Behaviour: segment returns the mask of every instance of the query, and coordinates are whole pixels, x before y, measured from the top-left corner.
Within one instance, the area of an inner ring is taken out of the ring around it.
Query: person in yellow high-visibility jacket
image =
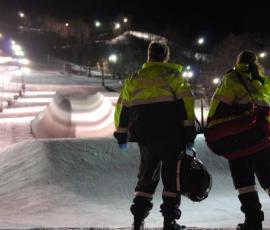
[[[161,207],[161,211],[164,217],[164,230],[175,230],[183,228],[174,221],[180,218],[181,212],[179,209],[180,203],[180,196],[177,190],[176,176],[177,174],[177,160],[181,150],[188,144],[192,144],[196,136],[194,106],[194,100],[189,83],[181,75],[182,66],[180,65],[167,62],[169,58],[169,49],[166,44],[158,42],[153,42],[149,44],[148,53],[148,62],[144,64],[142,68],[125,81],[116,106],[115,117],[115,122],[116,130],[114,135],[118,142],[120,147],[125,146],[127,142],[137,142],[139,146],[141,158],[138,177],[138,182],[135,189],[135,197],[131,206],[131,211],[134,216],[133,230],[142,229],[144,225],[144,220],[148,215],[153,205],[151,202],[154,193],[160,179],[160,171],[164,188],[162,196],[163,200]]]
[[[207,125],[205,136],[209,147],[217,154],[225,156],[229,161],[230,169],[234,184],[239,193],[239,199],[241,203],[241,210],[245,215],[245,222],[238,225],[237,229],[248,230],[261,230],[264,217],[255,185],[255,175],[257,176],[262,187],[270,194],[270,142],[269,134],[270,122],[269,118],[270,104],[270,80],[260,70],[256,55],[250,51],[243,51],[238,56],[235,68],[228,72],[214,94],[211,103]]]

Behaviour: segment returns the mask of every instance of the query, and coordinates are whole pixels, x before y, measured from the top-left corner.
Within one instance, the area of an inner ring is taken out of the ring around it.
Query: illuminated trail
[[[92,95],[76,95],[64,96],[56,94],[46,109],[37,115],[31,123],[31,128],[33,133],[36,138],[47,138],[80,137],[99,137],[112,136],[114,129],[113,116],[114,112],[114,108],[111,102],[100,93]]]

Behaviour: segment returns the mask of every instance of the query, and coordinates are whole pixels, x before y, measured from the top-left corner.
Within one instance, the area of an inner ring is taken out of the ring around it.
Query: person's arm
[[[176,102],[178,106],[179,116],[182,121],[182,127],[184,127],[185,139],[185,144],[188,144],[193,143],[196,137],[195,115],[194,107],[195,101],[191,91],[191,88],[188,82],[181,77],[179,77],[175,79],[174,84],[174,89],[176,98]]]
[[[225,76],[219,87],[216,90],[213,96],[210,104],[210,108],[208,116],[208,117],[211,121],[213,116],[216,120],[216,118],[221,117],[226,117],[234,115],[243,111],[243,108],[240,107],[233,102],[235,102],[237,97],[237,93],[235,89],[235,84],[239,83],[234,81],[233,81],[230,76]]]
[[[129,116],[129,110],[127,96],[127,82],[126,80],[121,90],[120,95],[117,102],[114,116],[114,120],[116,131],[115,129],[114,136],[118,142],[118,144],[126,144],[128,140],[127,139],[128,128]]]

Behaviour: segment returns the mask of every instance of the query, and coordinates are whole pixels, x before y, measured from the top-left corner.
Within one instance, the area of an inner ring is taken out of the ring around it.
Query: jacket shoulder
[[[138,78],[138,77],[140,74],[140,70],[137,71],[131,74],[128,78],[130,80],[132,80]]]
[[[236,74],[234,69],[229,69],[231,70],[228,70],[225,74],[223,78],[223,80],[226,79],[232,81],[237,81],[237,79]]]
[[[225,75],[233,73],[235,70],[233,69],[228,70],[225,74],[227,74]]]

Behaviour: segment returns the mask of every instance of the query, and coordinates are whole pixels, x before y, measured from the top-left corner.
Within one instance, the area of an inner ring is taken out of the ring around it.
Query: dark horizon
[[[112,1],[100,0],[93,0],[89,1],[83,0],[70,0],[66,1],[58,0],[14,0],[4,1],[0,1],[0,12],[11,10],[21,10],[33,15],[48,15],[57,17],[64,20],[68,20],[72,18],[80,18],[91,24],[95,20],[107,21],[114,20],[121,16],[126,16],[130,18],[132,22],[132,28],[140,28],[151,29],[157,33],[169,29],[181,31],[189,37],[205,35],[210,37],[215,41],[221,40],[228,35],[232,33],[236,34],[251,33],[265,34],[270,35],[270,28],[264,22],[268,22],[268,8],[263,5],[254,5],[245,4],[242,9],[236,6],[232,3],[212,3],[204,2],[202,3],[194,1],[179,3],[170,0],[163,3],[156,3],[152,1],[130,1],[116,0]]]

